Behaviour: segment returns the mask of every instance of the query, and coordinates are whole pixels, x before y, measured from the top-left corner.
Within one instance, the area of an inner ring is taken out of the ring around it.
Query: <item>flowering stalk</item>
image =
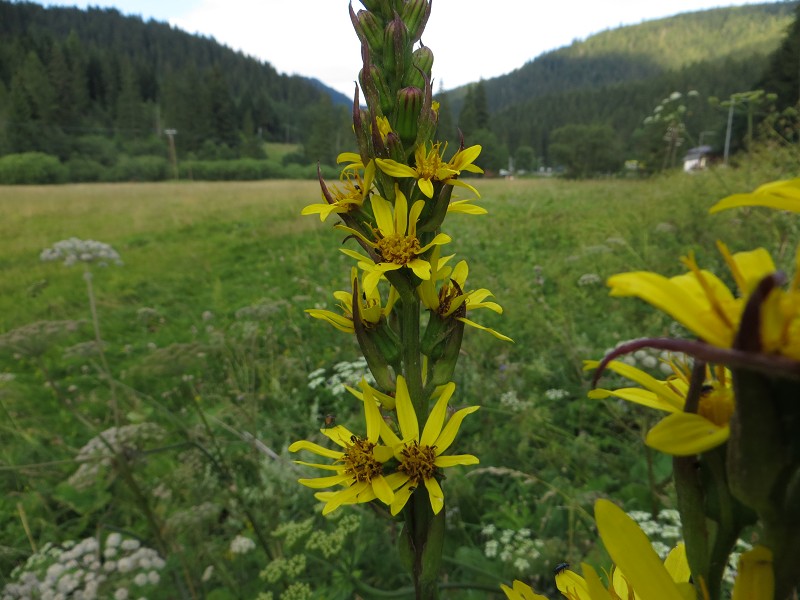
[[[454,195],[457,188],[479,197],[477,189],[459,179],[463,172],[483,173],[474,163],[480,154],[481,146],[460,147],[446,160],[447,145],[435,140],[439,106],[433,99],[431,81],[434,53],[420,41],[431,10],[431,0],[362,0],[363,10],[350,9],[350,18],[360,42],[363,63],[353,101],[353,125],[358,152],[341,153],[337,161],[343,165],[339,184],[329,184],[320,177],[323,202],[306,206],[302,214],[318,214],[322,222],[333,214],[339,219],[335,227],[347,234],[342,252],[356,261],[349,292],[335,292],[341,312],[309,308],[308,313],[355,337],[376,383],[375,389],[365,381],[350,390],[364,405],[366,432],[329,427],[321,432],[339,447],[333,450],[306,440],[293,443],[289,451],[305,450],[336,461],[331,465],[304,463],[336,474],[299,482],[312,488],[340,487],[338,491],[317,492],[326,513],[344,504],[379,501],[404,520],[404,536],[400,550],[410,571],[417,598],[437,598],[446,501],[440,483],[445,467],[478,463],[473,455],[447,455],[463,419],[479,407],[462,408],[446,420],[448,403],[455,390],[452,380],[466,324],[505,340],[511,339],[466,318],[467,310],[485,308],[502,313],[500,305],[486,301],[491,291],[465,289],[468,268],[464,260],[452,269],[442,251],[453,239],[441,230],[448,213],[485,214],[486,210]]]

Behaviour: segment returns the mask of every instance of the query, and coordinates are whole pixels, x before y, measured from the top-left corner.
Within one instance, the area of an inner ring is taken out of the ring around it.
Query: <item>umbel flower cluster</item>
[[[1,600],[63,600],[70,598],[85,600],[105,599],[124,600],[131,598],[145,599],[147,593],[153,591],[161,580],[160,572],[166,564],[156,551],[143,545],[136,539],[123,537],[120,533],[112,532],[104,540],[90,536],[78,542],[66,542],[60,546],[45,545],[12,573],[15,582],[6,584],[0,592]]]
[[[474,163],[481,151],[479,144],[451,149],[435,139],[439,105],[433,100],[431,82],[433,52],[420,41],[431,10],[431,0],[362,0],[363,10],[350,9],[351,20],[361,44],[363,63],[353,101],[353,125],[358,152],[342,153],[337,159],[343,166],[338,183],[328,183],[320,175],[321,201],[303,208],[302,214],[337,219],[335,227],[347,235],[341,252],[354,260],[347,289],[334,292],[338,310],[310,309],[306,312],[356,339],[374,381],[349,390],[363,407],[364,427],[352,430],[340,425],[321,429],[334,448],[304,440],[290,445],[290,452],[307,451],[331,460],[329,464],[297,462],[329,472],[327,476],[301,479],[299,483],[317,489],[325,514],[345,504],[376,501],[385,505],[394,516],[403,512],[409,545],[415,555],[414,579],[419,597],[426,581],[434,583],[439,560],[431,558],[441,546],[445,498],[440,482],[444,468],[478,463],[474,455],[449,453],[464,418],[479,409],[476,405],[455,411],[448,419],[448,406],[456,391],[453,376],[466,324],[506,341],[510,338],[467,317],[470,312],[482,308],[501,314],[502,308],[490,299],[491,291],[467,287],[468,263],[447,253],[453,239],[441,229],[449,214],[483,215],[487,211],[471,202],[480,195],[462,176],[483,171]],[[362,92],[367,108],[361,107]]]

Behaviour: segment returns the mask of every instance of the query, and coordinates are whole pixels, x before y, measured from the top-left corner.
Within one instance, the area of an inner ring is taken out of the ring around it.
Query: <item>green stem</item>
[[[437,515],[433,515],[427,490],[422,486],[414,492],[409,502],[409,510],[407,514],[407,529],[412,547],[412,576],[414,583],[416,600],[435,600],[439,599],[438,588],[438,575],[440,570],[443,535],[444,509]]]
[[[400,311],[400,328],[401,348],[404,373],[411,401],[417,415],[418,419],[426,419],[428,411],[428,399],[423,394],[420,336],[420,301],[413,292],[406,292],[401,294]]]
[[[707,585],[709,580],[709,533],[704,508],[706,499],[700,475],[699,462],[696,456],[674,457],[673,466],[678,508],[681,518],[688,562],[692,573],[698,597],[702,597],[701,581]],[[700,396],[705,379],[705,362],[695,361],[684,407],[686,413],[697,413]]]
[[[120,418],[119,409],[116,392],[116,385],[115,380],[111,373],[104,350],[100,330],[98,314],[92,280],[92,273],[87,267],[84,273],[84,278],[86,282],[95,339],[98,354],[100,358],[104,373],[109,383],[111,398],[112,415],[114,420],[114,427],[120,427]]]
[[[716,504],[718,508],[718,527],[711,544],[708,565],[708,593],[710,599],[720,598],[721,590],[721,580],[727,563],[728,557],[734,546],[742,527],[737,521],[735,513],[734,500],[730,493],[726,477],[725,454],[726,450],[724,446],[709,451],[704,455],[711,477],[712,491],[716,496]]]

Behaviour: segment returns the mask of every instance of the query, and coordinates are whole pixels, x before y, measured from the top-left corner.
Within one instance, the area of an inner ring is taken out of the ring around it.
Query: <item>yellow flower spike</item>
[[[332,450],[310,441],[304,440],[295,442],[289,446],[290,453],[305,450],[326,458],[334,459],[333,464],[319,464],[302,461],[294,461],[299,464],[327,471],[335,471],[336,475],[314,478],[305,478],[297,480],[303,485],[315,489],[343,486],[345,489],[324,494],[325,502],[322,514],[327,514],[344,504],[368,502],[376,498],[389,505],[394,501],[394,495],[391,476],[383,477],[383,464],[393,457],[393,449],[379,444],[382,418],[375,402],[363,402],[367,436],[362,438],[356,435],[342,425],[319,430],[343,450]]]
[[[394,516],[401,511],[416,488],[423,484],[427,489],[434,514],[438,514],[444,506],[444,495],[437,478],[441,469],[459,465],[478,464],[479,460],[474,455],[442,455],[452,444],[463,420],[466,416],[478,410],[478,405],[458,410],[444,423],[449,401],[455,389],[455,384],[450,383],[437,389],[432,397],[436,399],[436,403],[428,418],[420,437],[418,419],[403,376],[398,376],[395,397],[397,416],[402,439],[397,436],[382,419],[381,426],[381,437],[388,446],[393,448],[395,458],[399,462],[393,483],[397,483],[394,500],[389,508]]]
[[[764,207],[795,212],[800,212],[800,178],[790,180],[770,182],[759,187],[752,193],[734,194],[721,200],[711,207],[710,214],[733,208],[750,206],[755,207]]]
[[[595,504],[595,520],[601,538],[610,556],[617,567],[622,570],[627,580],[641,598],[648,600],[686,600],[682,590],[672,578],[653,549],[647,537],[640,528],[624,511],[608,500],[600,499]]]
[[[548,600],[545,596],[535,593],[530,586],[518,580],[515,580],[512,585],[514,587],[510,588],[504,584],[500,585],[501,590],[504,592],[508,600]]]
[[[764,546],[756,546],[751,550],[742,554],[739,559],[738,572],[733,591],[732,600],[772,600],[774,596],[774,576],[772,564],[772,552]]]
[[[429,244],[422,246],[416,235],[417,222],[425,203],[421,200],[416,201],[409,212],[406,197],[396,184],[394,208],[386,199],[373,194],[370,199],[377,224],[374,241],[366,238],[361,232],[338,223],[336,227],[350,233],[375,250],[382,260],[377,263],[370,258],[343,248],[342,252],[358,260],[358,266],[366,272],[363,281],[363,291],[369,295],[375,290],[381,277],[387,272],[409,267],[420,280],[430,279],[431,263],[420,257],[435,246],[448,243],[452,240],[447,234],[438,233]]]

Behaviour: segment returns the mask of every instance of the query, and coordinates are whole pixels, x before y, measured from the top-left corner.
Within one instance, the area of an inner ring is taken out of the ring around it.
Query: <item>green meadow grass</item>
[[[249,432],[279,454],[296,438],[316,439],[321,416],[335,411],[338,422],[359,428],[358,410],[345,396],[307,386],[307,373],[358,357],[354,340],[305,315],[304,308],[333,305],[331,292],[347,288],[351,260],[336,250],[345,236],[317,218],[299,216],[303,205],[321,200],[317,182],[309,182],[185,183],[0,187],[0,335],[35,321],[91,318],[81,268],[39,261],[41,250],[64,238],[96,239],[114,246],[126,264],[92,269],[100,326],[125,419],[158,421],[177,439],[212,446],[218,435],[220,457],[229,457],[239,489],[250,490],[255,523],[265,527],[310,517],[317,508],[309,491],[294,485],[295,472],[272,473],[240,434]],[[487,572],[480,531],[487,523],[511,529],[534,528],[544,545],[530,572],[541,572],[544,587],[553,563],[579,559],[592,551],[594,538],[587,510],[596,495],[613,496],[632,509],[671,505],[671,488],[656,484],[669,474],[669,460],[642,454],[640,438],[648,416],[586,399],[587,381],[581,364],[628,338],[669,334],[670,321],[634,299],[611,299],[603,282],[615,272],[645,269],[672,275],[683,271],[678,258],[693,250],[702,266],[724,272],[714,242],[722,238],[735,252],[764,244],[784,267],[790,267],[798,232],[791,217],[767,211],[741,210],[708,217],[707,210],[718,198],[780,176],[769,164],[758,168],[671,175],[653,179],[572,182],[555,179],[477,180],[487,216],[450,215],[444,225],[455,241],[444,249],[470,262],[469,288],[489,287],[505,314],[472,314],[470,318],[512,336],[516,343],[507,344],[479,331],[467,332],[457,372],[456,405],[481,404],[480,418],[465,421],[457,446],[482,458],[478,475],[456,474],[445,483],[445,493],[461,514],[446,548],[455,575],[490,586],[523,575],[497,560]],[[80,335],[53,345],[41,363],[0,353],[0,371],[17,375],[13,382],[0,385],[0,400],[7,419],[2,428],[2,502],[0,569],[7,574],[36,544],[89,534],[99,527],[122,527],[149,539],[136,504],[114,484],[84,496],[65,490],[62,481],[75,469],[70,460],[92,434],[75,416],[77,410],[98,430],[111,426],[111,393],[94,359],[65,358],[64,347],[93,337],[86,327]],[[244,517],[230,517],[204,538],[195,531],[174,532],[184,569],[194,572],[214,563],[219,574],[204,591],[227,590],[225,598],[265,589],[256,575],[274,556],[267,550],[241,565],[224,552],[233,533],[250,530]],[[392,549],[361,533],[354,553],[318,585],[347,598],[354,577],[377,588],[404,583],[379,557]],[[164,520],[206,494],[235,513],[249,504],[220,482],[216,488],[196,474],[176,487],[169,501],[153,501]],[[142,481],[166,484],[183,462],[176,453],[165,452],[142,467]],[[361,511],[362,531],[386,527],[377,517]],[[60,398],[44,385],[45,367],[59,388],[75,390]],[[198,405],[216,434],[199,432]],[[100,509],[110,493],[120,493],[113,508]]]

